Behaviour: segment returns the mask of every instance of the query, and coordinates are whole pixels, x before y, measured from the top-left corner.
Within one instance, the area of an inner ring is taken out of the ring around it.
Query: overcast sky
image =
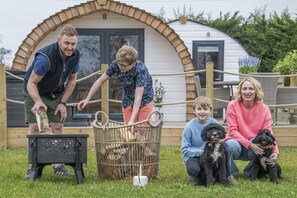
[[[8,57],[7,64],[11,66],[11,60],[21,43],[25,38],[37,25],[50,16],[61,10],[87,1],[88,0],[0,0],[0,41],[1,39],[0,47],[12,50],[13,53]],[[220,11],[224,14],[228,12],[232,14],[236,11],[240,11],[240,14],[246,17],[257,9],[262,8],[266,6],[267,13],[274,11],[281,13],[284,9],[288,8],[290,13],[297,13],[297,0],[182,0],[121,0],[121,2],[143,9],[154,14],[158,13],[161,9],[163,7],[165,11],[165,17],[169,18],[173,18],[173,9],[177,10],[177,7],[181,9],[185,6],[187,8],[191,7],[192,11],[195,13],[203,12],[211,15],[213,19],[219,17]]]

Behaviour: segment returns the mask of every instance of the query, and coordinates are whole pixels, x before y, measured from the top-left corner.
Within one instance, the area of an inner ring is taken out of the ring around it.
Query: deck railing
[[[20,103],[24,103],[21,101],[16,101],[6,98],[6,74],[13,75],[8,73],[5,69],[5,65],[1,64],[0,67],[0,149],[7,149],[7,102]],[[213,90],[214,84],[213,80],[214,72],[218,72],[223,74],[234,75],[240,75],[242,74],[226,72],[218,70],[214,70],[214,64],[211,62],[207,62],[205,70],[193,71],[183,72],[179,73],[161,74],[152,74],[152,76],[164,76],[181,75],[185,75],[192,74],[193,76],[198,73],[206,72],[206,96],[214,100],[221,100],[218,98],[213,98],[214,94]],[[101,110],[105,112],[109,115],[109,102],[121,103],[121,101],[109,99],[109,83],[105,83],[101,89],[101,99],[97,100],[90,101],[90,103],[101,102]],[[296,79],[297,74],[293,75],[285,75],[273,76],[278,78],[291,77],[291,85],[297,86],[297,77]],[[187,101],[174,102],[168,103],[163,103],[160,105],[173,105],[194,102],[187,99]],[[101,73],[105,72],[108,66],[107,64],[101,64]],[[93,74],[78,80],[78,82],[86,79],[98,73],[98,71]],[[67,103],[67,106],[71,106],[75,107],[78,103]],[[282,105],[276,105],[277,107],[281,107]],[[249,76],[247,75],[241,75],[244,76]],[[225,102],[230,102],[228,101],[222,101]],[[283,106],[286,106],[285,103]],[[18,76],[13,76],[16,77]],[[268,77],[270,76],[265,76]],[[159,105],[161,104],[156,104]]]

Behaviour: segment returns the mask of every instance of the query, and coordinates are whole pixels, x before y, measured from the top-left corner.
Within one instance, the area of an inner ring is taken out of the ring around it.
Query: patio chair
[[[218,88],[213,88],[214,90],[214,98],[220,99],[221,100],[230,101],[230,95],[231,97],[230,88],[228,87],[220,87]],[[206,96],[206,88],[202,88],[201,85],[200,81],[200,77],[198,75],[194,77],[197,94],[197,96]],[[215,100],[213,100],[213,109],[226,109],[228,105],[228,102],[219,101]]]
[[[281,87],[281,86],[277,88],[276,103],[277,105],[281,105],[282,106],[277,108],[281,108],[296,109],[297,109],[297,87]]]
[[[261,83],[261,86],[264,93],[264,97],[263,102],[267,105],[268,105],[272,113],[273,124],[277,123],[276,122],[276,112],[277,110],[275,104],[276,106],[277,85],[278,87],[279,78],[277,77],[265,77],[265,75],[280,75],[280,73],[272,73],[267,72],[267,73],[262,72],[260,73],[248,73],[256,76],[252,76]]]

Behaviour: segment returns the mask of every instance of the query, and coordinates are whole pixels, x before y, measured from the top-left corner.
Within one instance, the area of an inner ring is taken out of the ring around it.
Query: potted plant
[[[164,97],[166,92],[165,88],[162,84],[158,79],[155,79],[154,82],[154,101],[155,107],[157,107],[159,111],[160,111],[163,105],[162,102],[163,104]]]
[[[297,50],[292,50],[282,59],[278,61],[278,63],[274,66],[273,71],[275,72],[279,72],[283,75],[293,74],[297,73]],[[297,85],[296,81],[296,77],[292,77],[289,79],[290,78],[285,79],[285,85],[287,85],[292,84],[290,85],[295,86]]]
[[[297,72],[297,50],[292,50],[282,59],[278,61],[278,63],[274,66],[273,71],[275,72],[279,72],[283,75],[296,74]],[[293,77],[287,77],[284,79],[281,80],[284,81],[284,85],[289,86],[296,86],[297,84],[297,77],[295,76],[291,76]],[[290,119],[289,117],[290,124],[297,124],[297,111],[292,109],[292,110],[289,111]],[[287,109],[283,109],[284,113],[288,113]]]
[[[238,62],[239,68],[239,72],[240,74],[257,73],[258,70],[260,65],[261,61],[260,59],[252,56],[249,56],[245,57],[239,58]],[[240,76],[240,79],[244,78],[242,77],[244,76]]]

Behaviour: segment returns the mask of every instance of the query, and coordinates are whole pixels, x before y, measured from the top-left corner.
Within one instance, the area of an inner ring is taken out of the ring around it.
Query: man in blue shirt
[[[37,112],[42,109],[46,112],[52,132],[56,134],[62,134],[63,124],[67,116],[66,103],[75,88],[79,66],[79,59],[80,55],[77,49],[76,50],[78,34],[75,28],[70,25],[65,25],[59,34],[58,41],[47,46],[41,49],[35,54],[35,58],[32,64],[26,73],[25,77],[24,88],[25,120],[29,125],[29,134],[39,134],[39,130],[36,118]],[[74,175],[68,171],[64,165],[58,164],[54,164],[54,173],[58,175]],[[27,172],[27,176],[30,172],[30,168]]]

